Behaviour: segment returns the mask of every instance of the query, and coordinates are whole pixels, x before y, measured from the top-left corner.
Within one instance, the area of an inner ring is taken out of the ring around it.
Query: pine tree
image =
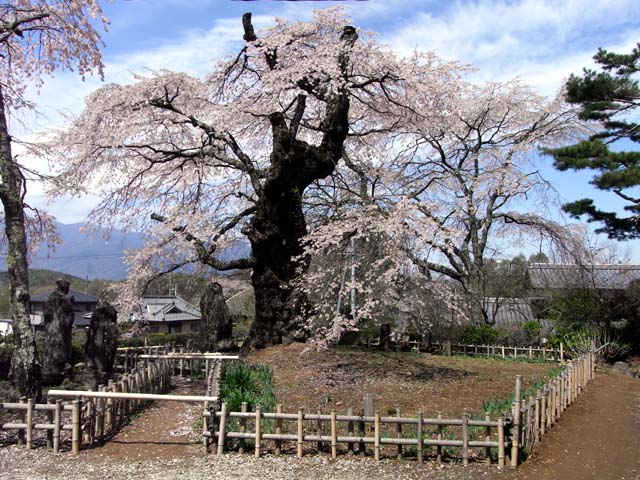
[[[595,231],[608,234],[609,238],[620,240],[640,238],[640,198],[629,190],[640,185],[640,151],[611,151],[612,144],[625,139],[634,143],[640,142],[640,124],[633,121],[640,106],[640,89],[636,77],[640,68],[640,43],[628,54],[619,54],[600,49],[594,57],[601,70],[584,69],[582,76],[572,75],[566,83],[566,100],[581,107],[581,119],[599,122],[601,129],[588,139],[569,147],[545,150],[554,157],[554,166],[562,171],[590,169],[594,171],[594,177],[590,183],[600,190],[612,192],[626,202],[624,215],[599,209],[591,199],[583,199],[563,205],[563,209],[575,218],[586,215],[588,222],[599,222],[602,226]]]

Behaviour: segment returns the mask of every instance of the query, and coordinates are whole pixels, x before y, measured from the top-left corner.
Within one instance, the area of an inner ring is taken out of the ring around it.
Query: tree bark
[[[38,399],[41,394],[41,385],[40,368],[36,356],[35,335],[31,325],[28,308],[29,294],[29,286],[27,256],[27,244],[24,209],[25,180],[12,155],[11,140],[7,125],[3,90],[0,84],[0,197],[4,210],[5,233],[7,237],[7,266],[10,282],[10,298],[14,346],[10,375],[11,381],[21,396]]]
[[[297,139],[287,126],[283,114],[271,114],[273,141],[270,170],[257,205],[257,211],[244,231],[251,243],[255,265],[252,275],[252,283],[255,292],[256,316],[243,349],[251,347],[260,348],[275,344],[306,340],[309,331],[305,322],[312,308],[306,294],[294,282],[309,266],[301,241],[308,231],[302,206],[303,191],[313,182],[331,174],[342,155],[342,149],[348,130],[349,99],[346,92],[333,94],[328,100],[323,125],[325,134],[320,145],[313,146]]]

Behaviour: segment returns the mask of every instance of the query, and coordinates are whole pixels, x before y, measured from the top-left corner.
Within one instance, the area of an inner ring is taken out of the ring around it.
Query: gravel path
[[[192,480],[241,479],[251,480],[290,479],[320,480],[325,479],[356,480],[398,480],[429,479],[455,480],[478,479],[494,480],[505,477],[495,466],[490,467],[478,465],[465,468],[457,465],[438,466],[432,463],[420,465],[414,462],[383,461],[379,464],[372,459],[359,459],[351,460],[343,458],[333,461],[323,456],[311,456],[300,459],[290,456],[277,457],[271,456],[256,459],[250,455],[226,454],[220,458],[213,456],[171,460],[132,462],[108,460],[97,462],[64,454],[57,455],[39,450],[29,451],[13,446],[0,449],[0,472],[11,472],[9,476],[0,476],[14,480],[66,479],[81,480],[85,479],[118,480],[130,478],[156,480],[188,479]]]
[[[414,461],[386,460],[378,464],[371,458],[350,458],[342,456],[335,462],[327,456],[312,455],[299,460],[291,455],[271,456],[255,459],[252,455],[226,454],[221,457],[199,453],[187,458],[136,461],[103,456],[90,452],[74,457],[66,453],[55,455],[41,448],[29,451],[16,446],[0,447],[0,479],[22,480],[55,479],[97,479],[102,480],[131,478],[164,480],[185,479],[230,479],[265,480],[276,479],[405,480],[421,479],[462,480],[555,480],[613,479],[640,480],[640,457],[638,449],[640,442],[640,381],[621,375],[599,373],[586,392],[566,413],[524,465],[514,471],[509,468],[499,470],[496,466],[474,465],[465,468],[460,465],[439,466],[434,463],[419,465]]]

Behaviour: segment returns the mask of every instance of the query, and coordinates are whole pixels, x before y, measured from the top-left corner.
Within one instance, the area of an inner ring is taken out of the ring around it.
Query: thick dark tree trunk
[[[341,157],[343,144],[348,130],[349,99],[346,93],[335,94],[328,100],[323,125],[325,133],[320,146],[313,146],[296,139],[287,125],[283,114],[272,114],[273,148],[271,155],[271,168],[257,204],[257,210],[250,224],[244,231],[251,243],[255,265],[252,276],[256,305],[256,317],[244,347],[262,347],[274,344],[305,340],[309,333],[305,322],[312,308],[307,296],[294,282],[308,267],[308,259],[304,259],[304,251],[301,241],[307,231],[302,202],[304,190],[314,181],[330,175]]]
[[[44,322],[46,331],[42,378],[45,385],[56,385],[62,382],[65,376],[65,372],[71,360],[72,336],[72,330],[74,318],[72,299],[67,295],[69,290],[69,282],[65,280],[57,280],[57,290],[51,293],[45,305]]]
[[[97,384],[104,383],[107,378],[113,371],[117,350],[118,338],[117,313],[114,307],[107,300],[102,299],[93,312],[85,346],[85,363],[93,370],[93,374]]]
[[[233,346],[231,340],[233,329],[233,321],[224,297],[221,285],[216,282],[207,285],[203,294],[200,300],[200,307],[203,325],[202,332],[205,336],[207,346],[210,351],[230,350]]]
[[[29,294],[29,286],[27,256],[27,243],[23,199],[26,192],[24,178],[12,155],[11,148],[11,141],[6,120],[3,91],[0,84],[0,197],[4,210],[5,231],[7,238],[7,266],[10,282],[10,294],[12,325],[14,336],[14,348],[12,358],[10,377],[14,386],[21,395],[33,398],[39,398],[41,393],[40,370],[36,355],[35,338],[31,325],[28,308]]]

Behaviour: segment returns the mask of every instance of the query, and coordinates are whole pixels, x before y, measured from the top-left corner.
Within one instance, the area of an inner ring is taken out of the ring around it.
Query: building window
[[[175,325],[169,325],[169,333],[181,333],[182,331],[182,326],[181,324],[177,324]]]

